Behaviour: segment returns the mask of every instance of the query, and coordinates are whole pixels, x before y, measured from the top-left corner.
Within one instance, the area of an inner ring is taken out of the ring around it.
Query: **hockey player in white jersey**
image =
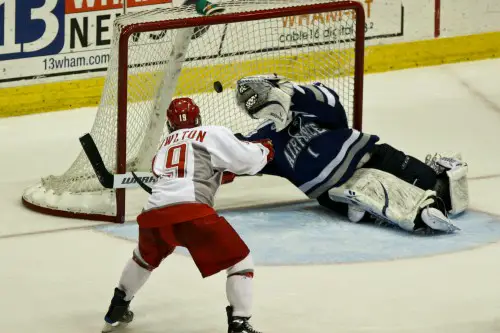
[[[110,332],[127,324],[134,318],[129,308],[132,298],[162,261],[173,252],[176,246],[182,246],[188,249],[202,276],[208,277],[225,269],[227,274],[226,291],[229,305],[226,309],[229,333],[259,333],[249,324],[252,302],[252,282],[254,267],[251,254],[247,246],[226,220],[217,214],[213,208],[215,194],[222,181],[224,172],[251,175],[258,173],[275,155],[269,139],[256,143],[249,143],[238,140],[229,129],[218,126],[202,126],[198,106],[189,98],[173,99],[167,113],[167,125],[170,131],[153,160],[152,169],[158,179],[154,186],[142,213],[138,216],[139,232],[138,247],[133,251],[133,256],[126,264],[105,317],[105,325],[102,332]]]
[[[261,172],[286,178],[311,198],[317,199],[320,204],[339,213],[345,214],[353,223],[373,217],[393,223],[408,231],[427,231],[431,229],[449,232],[457,229],[446,214],[463,212],[468,206],[467,165],[458,158],[428,158],[427,164],[386,144],[378,144],[378,136],[359,132],[349,127],[345,111],[336,92],[332,89],[318,82],[311,85],[299,85],[275,74],[246,77],[237,82],[236,101],[240,108],[253,118],[267,120],[251,134],[239,138],[246,140],[271,139],[275,150],[275,158]]]

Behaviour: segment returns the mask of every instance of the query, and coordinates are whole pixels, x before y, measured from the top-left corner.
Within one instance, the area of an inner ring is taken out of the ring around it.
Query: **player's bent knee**
[[[135,248],[133,252],[133,260],[141,267],[147,270],[152,271],[159,266],[161,262],[166,256],[163,256],[158,253],[141,254],[141,252],[139,248]]]
[[[133,252],[133,260],[141,267],[150,271],[154,270],[154,269],[159,266],[157,264],[156,267],[154,265],[150,264],[145,260],[141,254],[139,249],[137,248],[135,248]]]
[[[253,277],[254,275],[254,266],[253,259],[251,253],[249,253],[245,258],[236,264],[226,270],[227,274],[228,277],[236,275],[241,275],[249,277]]]

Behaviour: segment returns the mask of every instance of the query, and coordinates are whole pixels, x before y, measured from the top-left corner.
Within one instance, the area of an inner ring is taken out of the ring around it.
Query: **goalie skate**
[[[434,230],[442,231],[451,233],[452,232],[461,230],[451,222],[451,220],[446,217],[442,212],[435,208],[427,207],[422,210],[421,215],[422,221],[429,227]]]

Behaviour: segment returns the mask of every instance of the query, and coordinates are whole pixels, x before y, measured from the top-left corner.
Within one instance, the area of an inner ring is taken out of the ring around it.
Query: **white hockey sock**
[[[226,292],[227,298],[230,304],[233,308],[233,316],[244,317],[250,317],[251,313],[253,297],[253,281],[252,277],[247,276],[243,275],[232,275],[227,278],[226,285]]]
[[[125,300],[128,301],[132,300],[132,299],[137,292],[144,284],[148,279],[151,273],[151,271],[146,270],[137,264],[133,259],[129,259],[122,273],[119,283],[118,288],[124,291],[126,294]]]

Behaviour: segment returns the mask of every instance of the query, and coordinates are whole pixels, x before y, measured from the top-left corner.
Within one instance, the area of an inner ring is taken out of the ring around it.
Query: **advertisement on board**
[[[7,82],[22,84],[33,84],[44,78],[51,77],[68,79],[79,74],[94,73],[104,75],[110,60],[109,53],[112,39],[113,21],[125,11],[130,12],[171,6],[172,0],[0,0],[0,83]],[[339,13],[324,13],[290,17],[284,17],[270,22],[274,31],[255,43],[249,43],[246,52],[261,52],[268,43],[300,46],[318,42],[325,43],[337,43],[352,37],[353,31],[352,24],[354,17],[340,18]],[[404,10],[400,0],[362,0],[366,15],[365,33],[368,39],[387,38],[403,35]],[[224,34],[231,33],[231,24],[225,29],[219,29],[217,36],[220,40],[219,56],[232,55],[234,46],[224,42]],[[203,37],[197,41],[199,54],[203,55]]]

